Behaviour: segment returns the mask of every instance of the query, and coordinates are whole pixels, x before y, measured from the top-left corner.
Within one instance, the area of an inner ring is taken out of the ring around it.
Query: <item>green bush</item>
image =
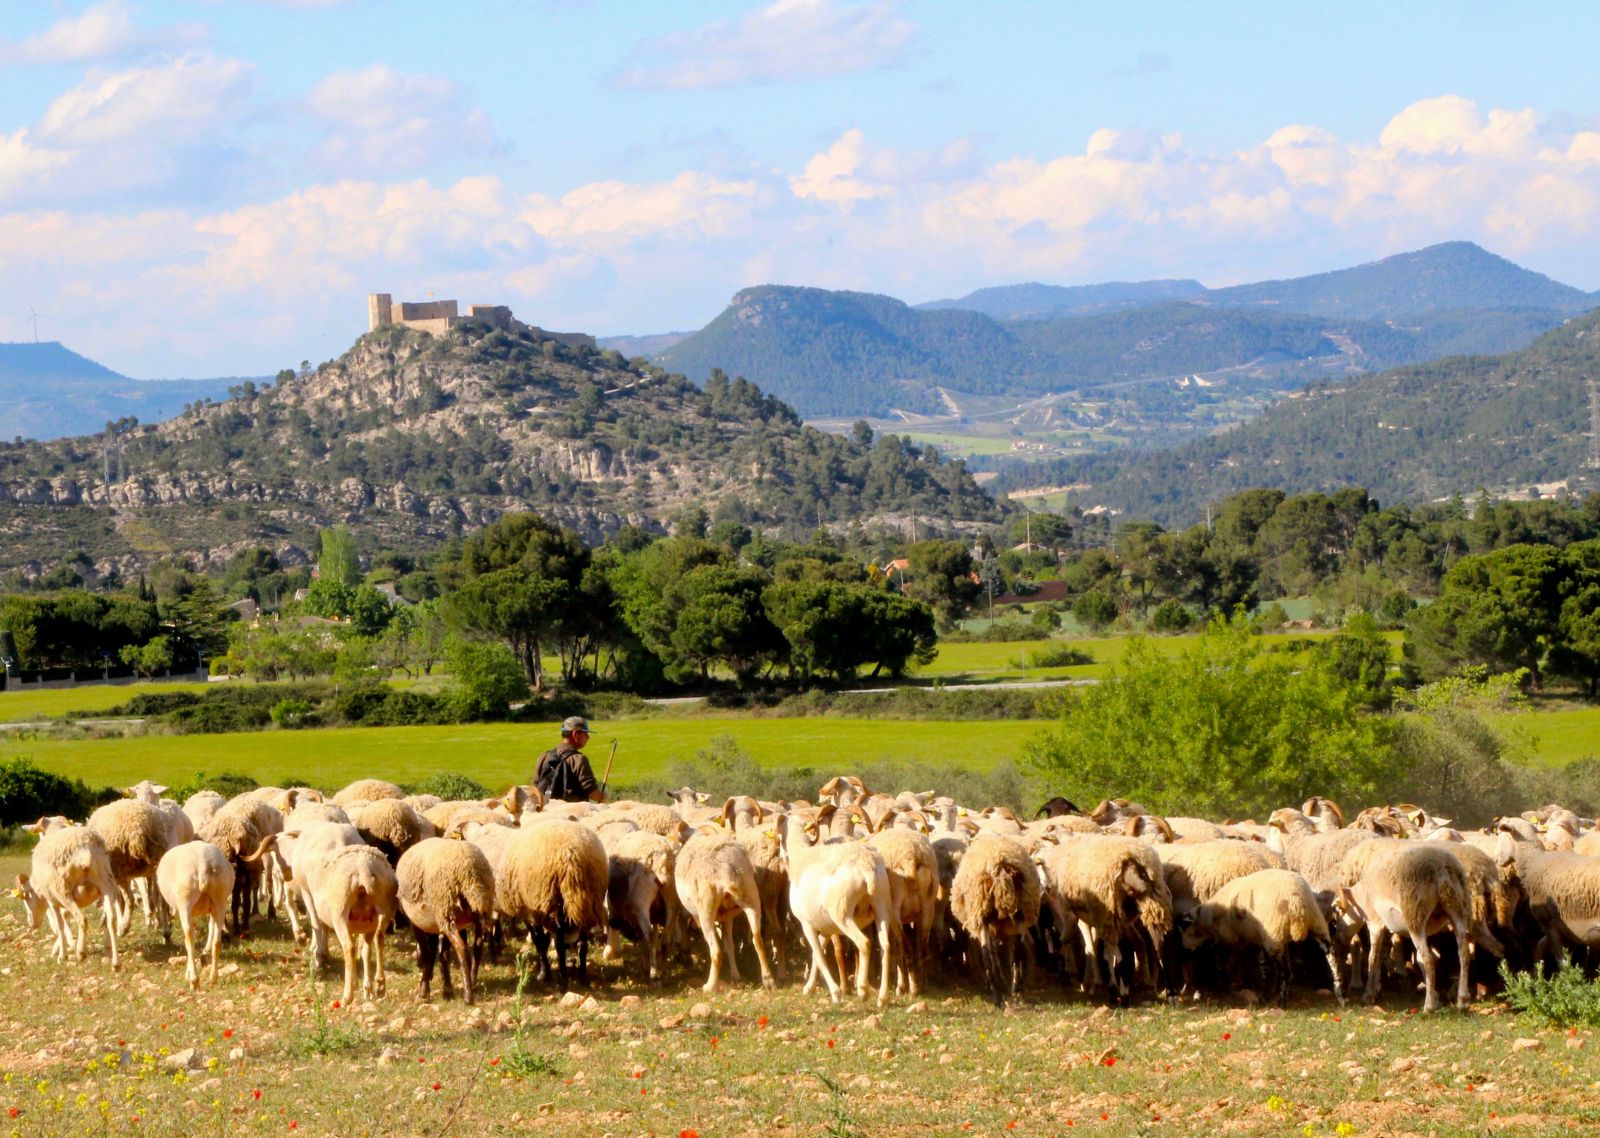
[[[1513,972],[1504,961],[1500,966],[1500,975],[1504,984],[1504,999],[1510,1007],[1541,1026],[1568,1027],[1591,1027],[1600,1025],[1600,980],[1589,980],[1582,969],[1563,952],[1560,964],[1553,973],[1546,976],[1543,961],[1537,963],[1533,972]]]
[[[186,780],[168,789],[165,796],[182,804],[199,791],[207,789],[212,790],[228,798],[255,789],[259,786],[255,779],[247,775],[229,772],[209,775],[204,772],[197,772]],[[286,782],[281,785],[300,785]]]
[[[491,797],[495,792],[470,777],[454,772],[437,772],[419,781],[406,787],[408,793],[418,795],[431,794],[450,801],[483,799]]]
[[[512,703],[524,700],[529,696],[528,684],[520,663],[505,644],[498,642],[480,642],[455,637],[447,647],[446,656],[453,681],[446,694],[454,714],[461,722],[505,717]]]
[[[103,717],[152,717],[163,716],[180,709],[197,705],[201,702],[201,694],[189,691],[141,693],[106,711],[95,713],[72,713],[71,717],[83,717],[90,714],[96,714]]]
[[[1279,602],[1274,601],[1258,609],[1256,617],[1257,625],[1265,631],[1275,631],[1283,628],[1289,619],[1287,612]]]
[[[1154,631],[1164,633],[1179,633],[1188,630],[1194,622],[1193,614],[1181,602],[1169,598],[1157,606],[1153,611],[1150,618],[1150,626]]]
[[[43,816],[62,815],[82,821],[96,806],[120,797],[113,788],[92,789],[83,782],[40,769],[30,759],[19,757],[0,762],[0,825],[14,825],[33,822]]]
[[[290,698],[278,701],[270,710],[269,715],[272,723],[281,728],[291,729],[315,726],[317,722],[313,706],[307,700]]]
[[[1043,640],[1050,637],[1049,630],[1031,622],[1015,619],[1007,619],[990,624],[981,629],[971,631],[959,630],[942,635],[941,640],[948,643],[980,643]]]
[[[180,734],[218,734],[262,729],[271,722],[270,707],[239,703],[204,702],[197,705],[176,709],[165,718]]]
[[[1029,654],[1030,667],[1045,668],[1080,666],[1094,663],[1094,656],[1088,651],[1068,645],[1062,644],[1033,650]]]

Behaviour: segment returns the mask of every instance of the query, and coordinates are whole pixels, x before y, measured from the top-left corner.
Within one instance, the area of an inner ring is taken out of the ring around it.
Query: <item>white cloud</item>
[[[347,175],[407,173],[427,168],[443,158],[488,153],[499,145],[491,123],[482,109],[470,105],[462,89],[449,79],[438,76],[396,73],[380,63],[361,70],[330,75],[315,85],[306,98],[307,111],[327,129],[326,137],[312,151],[313,160],[324,168]]]
[[[616,87],[651,89],[705,89],[836,76],[872,70],[901,61],[917,36],[917,25],[898,16],[898,5],[891,0],[851,4],[833,0],[780,0],[731,22],[717,20],[695,29],[667,34],[638,44],[612,77]]]
[[[77,15],[59,21],[43,31],[18,43],[0,40],[0,65],[43,65],[83,63],[120,58],[157,48],[173,48],[195,43],[205,37],[205,29],[193,24],[181,24],[155,31],[140,29],[133,19],[133,9],[122,0],[107,0],[93,5]]]

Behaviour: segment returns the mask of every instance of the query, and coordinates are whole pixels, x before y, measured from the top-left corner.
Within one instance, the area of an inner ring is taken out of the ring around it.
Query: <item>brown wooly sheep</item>
[[[1307,939],[1315,942],[1328,960],[1335,997],[1343,1005],[1340,971],[1319,901],[1301,874],[1285,869],[1265,869],[1228,881],[1198,908],[1193,926],[1185,930],[1182,944],[1191,951],[1207,940],[1228,948],[1251,947],[1259,949],[1266,990],[1276,989],[1275,999],[1280,1005],[1286,1000],[1290,976],[1289,948]],[[1276,971],[1276,986],[1268,973]]]
[[[436,836],[433,826],[417,811],[399,799],[386,798],[371,801],[351,815],[351,820],[366,843],[382,851],[392,865],[396,865],[401,855],[418,842]]]
[[[897,957],[896,990],[907,990],[912,997],[920,994],[926,975],[926,964],[937,906],[939,873],[936,855],[926,835],[917,831],[893,826],[893,816],[886,816],[880,822],[880,829],[867,840],[881,856],[889,876],[891,912],[895,915],[890,947]]]
[[[706,823],[696,830],[679,851],[674,869],[674,889],[685,912],[702,933],[710,960],[710,972],[703,990],[710,992],[717,990],[724,953],[723,929],[741,912],[748,923],[762,973],[763,986],[771,990],[775,985],[762,935],[761,898],[748,850],[717,824]],[[731,979],[740,979],[735,958],[727,954]]]
[[[495,885],[492,871],[484,855],[468,842],[432,837],[424,839],[401,854],[396,870],[399,902],[416,935],[419,967],[419,997],[428,1000],[435,958],[439,960],[444,999],[451,999],[450,953],[439,952],[441,935],[448,941],[462,976],[463,1001],[469,1005],[474,1002],[478,963],[485,922],[492,917],[495,903]],[[467,944],[462,930],[473,930],[474,944]]]
[[[250,860],[273,830],[263,830],[255,802],[237,799],[231,801],[208,820],[198,833],[199,838],[217,847],[233,867],[235,872],[230,909],[230,926],[233,932],[241,934],[248,932],[255,887],[263,863],[259,860]]]
[[[585,976],[590,932],[606,928],[605,905],[609,875],[607,855],[598,836],[580,823],[554,818],[519,831],[502,864],[503,876],[497,879],[498,906],[505,918],[524,921],[530,928],[539,957],[539,980],[550,980],[548,951],[553,934],[560,982],[564,990],[569,984],[566,944],[569,934],[578,938],[578,975]]]
[[[1314,891],[1332,891],[1341,884],[1339,869],[1342,860],[1357,844],[1374,839],[1378,835],[1367,829],[1347,828],[1325,833],[1314,830],[1310,822],[1297,811],[1277,811],[1269,818],[1267,846],[1284,857],[1287,868],[1303,874]]]
[[[1267,849],[1263,844],[1229,839],[1220,839],[1204,842],[1171,844],[1160,847],[1158,851],[1162,864],[1164,879],[1171,894],[1175,913],[1190,914],[1230,881],[1269,868],[1285,868],[1283,858]]]
[[[117,901],[119,916],[119,931],[126,935],[131,915],[131,896],[129,892],[134,881],[143,880],[149,892],[145,895],[147,925],[153,914],[160,917],[164,939],[170,936],[170,920],[155,893],[154,882],[157,866],[170,845],[170,825],[159,807],[132,799],[121,799],[100,807],[90,815],[87,825],[99,835],[105,844],[120,895]]]
[[[999,834],[982,834],[972,841],[962,859],[951,889],[951,913],[978,947],[991,994],[997,1005],[1003,1005],[1007,995],[1015,995],[1020,985],[1018,942],[1037,924],[1041,901],[1041,887],[1035,866],[1020,843]]]
[[[1122,973],[1123,942],[1133,945],[1138,971],[1145,983],[1155,985],[1160,963],[1160,947],[1173,926],[1172,900],[1157,853],[1151,844],[1124,836],[1065,836],[1057,846],[1044,846],[1035,857],[1046,874],[1045,900],[1064,935],[1076,927],[1085,934],[1084,988],[1093,993],[1101,984],[1100,960],[1103,956],[1113,987],[1124,997],[1130,989]]]
[[[659,979],[657,928],[668,933],[675,926],[678,908],[674,878],[678,846],[672,839],[643,829],[618,835],[609,852],[607,906],[610,927],[641,943],[645,951],[647,977],[653,981]]]
[[[346,807],[353,803],[376,801],[382,799],[392,799],[399,800],[405,798],[405,792],[398,786],[388,781],[376,779],[358,779],[334,794],[332,798],[333,804]]]

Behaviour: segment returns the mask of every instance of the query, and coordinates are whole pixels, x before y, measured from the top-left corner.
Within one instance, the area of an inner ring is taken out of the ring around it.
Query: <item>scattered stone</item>
[[[641,997],[635,994],[626,994],[620,998],[618,1002],[620,1007],[636,1007],[642,1005],[643,1001]]]
[[[399,1061],[401,1057],[400,1052],[394,1046],[385,1046],[379,1056],[378,1061],[379,1066],[389,1066]]]
[[[1565,1046],[1569,1049],[1577,1050],[1585,1047],[1586,1041],[1585,1037],[1570,1036],[1565,1039]]]
[[[559,1006],[563,1008],[569,1008],[576,1007],[582,1004],[585,997],[575,992],[570,991],[561,996],[559,1002]]]
[[[235,1047],[229,1051],[228,1058],[230,1062],[238,1062],[243,1060],[245,1056],[245,1050],[241,1047]]]
[[[592,995],[588,995],[579,1005],[578,1010],[582,1012],[591,1013],[599,1010],[601,1006],[600,1002]]]
[[[515,1021],[510,1011],[506,1010],[501,1010],[498,1014],[495,1021],[494,1028],[495,1032],[501,1032],[512,1029],[515,1025]]]
[[[863,1028],[870,1030],[879,1030],[882,1026],[882,1018],[881,1014],[874,1013],[867,1016],[862,1023]]]
[[[196,1049],[191,1047],[172,1053],[162,1059],[162,1066],[170,1070],[181,1070],[198,1069],[203,1066]]]
[[[863,1073],[850,1080],[849,1086],[855,1089],[868,1090],[872,1088],[873,1084],[872,1079]]]
[[[410,1025],[410,1020],[408,1016],[402,1014],[394,1017],[387,1023],[387,1028],[390,1032],[397,1033],[404,1032]]]
[[[710,1017],[712,1013],[712,1009],[710,1004],[706,1002],[699,1002],[692,1006],[689,1013],[690,1018],[697,1019],[706,1019]]]
[[[949,1052],[944,1052],[939,1055],[938,1061],[940,1065],[952,1065],[955,1061],[955,1056]]]
[[[1513,1052],[1518,1052],[1539,1050],[1543,1048],[1543,1041],[1536,1038],[1524,1038],[1515,1039],[1510,1047]]]
[[[685,1020],[685,1016],[681,1013],[675,1013],[675,1014],[664,1017],[658,1021],[658,1027],[665,1030],[674,1029],[681,1027]]]
[[[928,1008],[926,1001],[919,1000],[907,1007],[906,1011],[910,1014],[922,1014],[927,1012]]]
[[[194,1089],[196,1093],[200,1093],[212,1090],[220,1086],[222,1081],[219,1077],[211,1077],[195,1085]]]
[[[1416,1068],[1418,1064],[1415,1058],[1407,1056],[1394,1059],[1390,1065],[1389,1069],[1391,1073],[1402,1073],[1410,1071]]]

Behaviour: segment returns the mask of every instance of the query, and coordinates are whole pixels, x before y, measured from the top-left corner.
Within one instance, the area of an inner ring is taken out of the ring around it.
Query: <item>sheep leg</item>
[[[557,921],[554,931],[554,942],[559,981],[563,992],[570,990],[570,977],[567,958],[566,933],[565,921]]]
[[[207,940],[204,950],[209,953],[209,959],[208,982],[214,987],[217,982],[221,936],[221,920],[214,910],[210,913]]]
[[[1466,1009],[1470,1003],[1469,973],[1471,938],[1470,924],[1464,915],[1458,914],[1452,920],[1458,952],[1458,977],[1456,1006],[1460,1009]]]
[[[549,959],[550,934],[545,930],[540,928],[530,930],[538,961],[536,975],[538,980],[542,983],[548,984],[551,979],[551,971]]]
[[[377,995],[381,997],[386,991],[386,973],[384,963],[384,948],[385,932],[387,925],[384,919],[380,916],[377,922],[372,938],[374,956],[375,978],[375,987]]]
[[[1381,959],[1385,940],[1388,934],[1386,927],[1380,923],[1368,923],[1368,933],[1370,945],[1367,966],[1368,974],[1362,1002],[1369,1004],[1375,1003],[1377,995],[1381,987],[1382,971]]]
[[[1425,995],[1424,1012],[1436,1010],[1441,1006],[1437,990],[1437,960],[1427,944],[1425,929],[1411,932],[1411,940],[1424,975]]]
[[[197,991],[199,987],[199,970],[195,957],[196,949],[194,931],[195,916],[187,909],[178,913],[184,942],[186,958],[186,970],[185,974],[191,990]]]
[[[1077,925],[1084,948],[1085,994],[1094,994],[1100,989],[1102,982],[1099,964],[1099,951],[1094,930],[1086,923],[1080,920]]]
[[[828,968],[823,950],[820,936],[816,930],[802,921],[801,928],[812,954],[811,970],[801,994],[810,994],[814,988],[817,976],[820,975],[826,984],[833,1003],[838,1003],[840,999],[839,988]]]
[[[342,993],[342,1006],[349,1007],[354,995],[356,958],[350,931],[344,922],[336,919],[333,925],[333,932],[343,954],[344,978]]]
[[[843,933],[855,947],[857,954],[855,974],[855,994],[858,999],[865,998],[870,978],[870,970],[872,950],[872,941],[861,928],[851,923],[846,923],[843,928]],[[837,949],[840,942],[836,937],[835,944]],[[841,968],[841,982],[845,974]]]
[[[830,937],[840,986],[844,985],[848,974],[844,952],[844,942],[843,937],[836,933]],[[858,984],[858,996],[862,993]]]
[[[757,956],[762,985],[765,990],[773,990],[776,985],[771,964],[762,935],[761,910],[759,903],[742,909],[750,928],[752,941]]]
[[[446,922],[442,931],[453,952],[463,984],[462,1000],[465,1004],[472,1005],[474,997],[467,958],[468,949],[461,932],[453,922]],[[444,969],[442,980],[446,1000],[451,998],[450,956],[441,951],[441,961]]]
[[[724,943],[724,951],[728,964],[730,980],[736,983],[742,981],[742,975],[738,966],[736,949],[734,938],[733,922],[729,920],[722,924]]]
[[[419,986],[418,995],[420,1000],[429,1001],[431,994],[431,988],[435,959],[438,954],[438,938],[436,934],[430,934],[417,929],[415,933],[419,974]]]
[[[709,977],[702,989],[708,993],[717,991],[722,955],[722,942],[720,932],[713,914],[703,910],[698,915],[698,924],[707,946],[710,959]]]
[[[1318,943],[1329,965],[1333,991],[1338,1005],[1343,1006],[1345,1001],[1342,988],[1341,971],[1337,956],[1331,940],[1319,940]]]

